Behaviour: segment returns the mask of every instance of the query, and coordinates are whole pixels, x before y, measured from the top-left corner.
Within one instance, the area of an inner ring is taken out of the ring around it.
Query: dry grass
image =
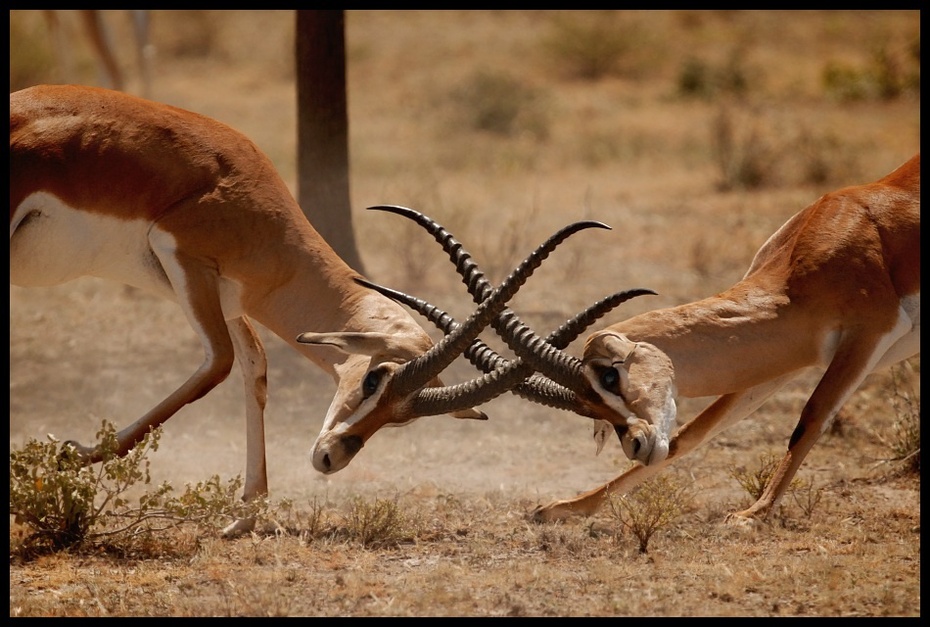
[[[869,97],[877,59],[895,58],[904,75],[915,72],[909,53],[919,43],[919,12],[837,12],[767,13],[716,11],[558,14],[548,11],[350,12],[347,17],[353,206],[361,254],[372,279],[430,299],[459,317],[472,309],[469,297],[436,244],[395,216],[363,210],[374,204],[400,204],[424,211],[449,227],[495,280],[554,230],[582,217],[608,222],[614,230],[580,233],[558,249],[512,303],[528,322],[545,334],[582,306],[619,289],[649,286],[661,295],[628,302],[612,319],[713,294],[741,277],[757,247],[788,217],[830,189],[880,177],[919,150],[920,92],[905,87],[896,98]],[[535,505],[594,487],[625,468],[623,454],[613,445],[595,459],[589,421],[506,397],[488,403],[489,422],[478,424],[437,417],[377,434],[348,468],[328,478],[314,472],[306,458],[332,394],[332,383],[266,333],[270,363],[267,432],[272,498],[293,502],[287,532],[227,542],[182,528],[156,540],[140,555],[61,553],[26,562],[10,558],[10,616],[213,615],[423,616],[572,615],[920,616],[920,474],[893,472],[896,388],[890,374],[871,376],[809,456],[798,475],[814,491],[786,501],[770,525],[749,532],[722,525],[723,516],[751,502],[731,472],[782,452],[816,378],[806,376],[670,471],[691,486],[688,510],[652,535],[646,554],[607,508],[592,519],[538,527],[524,518]],[[103,417],[123,426],[153,405],[198,365],[201,350],[176,306],[118,286],[85,279],[57,289],[11,290],[10,447],[46,433],[89,440]],[[247,133],[272,157],[287,181],[296,181],[291,12],[157,12],[155,99],[209,114]],[[235,377],[169,422],[151,467],[154,480],[182,484],[244,472],[244,439],[240,386]],[[39,13],[11,11],[11,89],[57,79]],[[475,108],[496,103],[509,124],[476,129]],[[600,33],[607,43],[600,52],[567,45],[580,33]],[[836,67],[848,92],[851,80],[866,98],[837,98]],[[309,532],[331,522],[342,529],[369,529],[371,535]],[[96,79],[86,52],[78,51],[84,81]],[[707,399],[682,402],[682,417],[694,416]],[[637,34],[633,50],[610,38],[616,32]],[[457,361],[447,378],[463,380],[471,371]],[[906,375],[919,391],[919,356]],[[681,92],[683,71],[688,85],[704,85],[690,94]]]

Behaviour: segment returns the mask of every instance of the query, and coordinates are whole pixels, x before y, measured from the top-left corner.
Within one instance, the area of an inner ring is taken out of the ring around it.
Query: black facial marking
[[[363,441],[361,437],[357,436],[346,436],[340,439],[344,448],[349,455],[355,455],[363,446]]]
[[[626,425],[613,425],[615,431],[617,435],[618,439],[622,440],[622,439],[627,433],[630,428]]]

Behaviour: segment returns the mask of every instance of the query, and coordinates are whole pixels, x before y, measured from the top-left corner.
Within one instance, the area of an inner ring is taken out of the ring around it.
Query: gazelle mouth
[[[364,445],[364,440],[359,436],[354,435],[350,436],[345,436],[340,438],[340,442],[347,453],[352,456],[358,453]]]
[[[322,453],[315,451],[313,458],[313,465],[316,470],[324,474],[332,474],[342,469],[348,465],[354,457],[364,447],[364,440],[359,436],[355,435],[339,437],[333,446],[326,447]]]

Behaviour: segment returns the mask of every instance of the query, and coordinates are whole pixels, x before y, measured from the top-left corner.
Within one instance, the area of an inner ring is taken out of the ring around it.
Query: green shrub
[[[885,41],[873,47],[868,62],[858,66],[832,61],[827,63],[822,72],[822,84],[828,96],[842,102],[872,100],[894,101],[910,91],[919,95],[920,77],[919,36],[909,45],[902,48],[892,48]]]
[[[781,461],[781,456],[770,453],[759,454],[759,462],[757,466],[750,468],[743,467],[731,468],[729,473],[751,497],[755,501],[761,497],[772,478]],[[786,494],[791,495],[794,501],[803,511],[805,515],[809,518],[816,507],[821,501],[822,489],[814,486],[813,482],[808,482],[796,477],[789,484]]]
[[[268,504],[262,499],[256,499],[246,504],[236,498],[243,481],[238,477],[223,484],[217,476],[187,488],[178,496],[172,496],[173,488],[166,482],[146,491],[133,503],[125,495],[131,487],[151,484],[148,454],[157,450],[161,429],[150,431],[137,446],[121,457],[116,454],[118,448],[115,428],[105,420],[97,434],[97,445],[103,457],[99,464],[85,465],[70,445],[61,445],[53,435],[48,435],[45,443],[31,438],[22,448],[10,452],[10,516],[30,530],[15,550],[24,556],[97,545],[104,542],[126,546],[148,534],[187,523],[214,529],[233,517],[254,517],[264,512]]]
[[[748,93],[750,86],[747,71],[744,64],[745,54],[741,51],[734,51],[721,66],[715,67],[704,61],[693,56],[689,57],[683,62],[677,78],[677,90],[679,95],[683,97],[693,97],[709,100],[715,97],[725,95],[741,97]]]
[[[779,154],[778,147],[760,130],[762,126],[753,116],[747,121],[739,120],[729,107],[721,106],[713,122],[711,130],[711,141],[713,150],[721,175],[718,185],[720,189],[726,191],[734,189],[756,189],[770,183],[777,172],[776,164]]]
[[[396,501],[383,499],[368,501],[360,497],[356,497],[352,501],[344,520],[344,532],[348,539],[357,542],[366,547],[381,548],[395,545],[411,536],[410,528],[412,523],[399,507]]]
[[[891,461],[900,462],[905,469],[916,474],[920,473],[920,399],[919,388],[915,391],[913,384],[913,378],[905,375],[907,366],[899,365],[891,369],[891,385],[892,389],[891,403],[895,416],[890,436],[882,439],[892,453]]]
[[[798,481],[792,483],[790,487],[789,492],[794,502],[802,511],[805,517],[809,519],[822,500],[823,490],[815,485],[812,481]]]
[[[830,131],[811,126],[790,113],[782,114],[776,110],[765,109],[742,102],[721,101],[709,126],[710,150],[719,170],[718,189],[723,191],[768,188],[784,185],[816,185],[843,184],[860,176],[855,150],[851,150],[848,140]]]
[[[764,491],[781,460],[780,456],[770,453],[764,453],[759,455],[757,466],[750,468],[743,467],[731,468],[729,474],[750,496],[754,500],[760,499]]]
[[[869,98],[872,86],[868,76],[863,70],[854,68],[837,62],[830,62],[825,67],[822,73],[822,81],[826,92],[834,99],[844,102],[861,101]]]

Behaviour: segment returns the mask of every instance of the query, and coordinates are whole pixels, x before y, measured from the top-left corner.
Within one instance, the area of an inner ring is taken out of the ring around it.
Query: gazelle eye
[[[381,380],[382,374],[381,370],[372,370],[367,373],[362,383],[362,389],[363,397],[367,399],[369,397],[377,390]]]
[[[620,390],[619,389],[620,376],[616,368],[610,367],[603,370],[600,376],[600,383],[605,389],[613,392],[619,394]]]

